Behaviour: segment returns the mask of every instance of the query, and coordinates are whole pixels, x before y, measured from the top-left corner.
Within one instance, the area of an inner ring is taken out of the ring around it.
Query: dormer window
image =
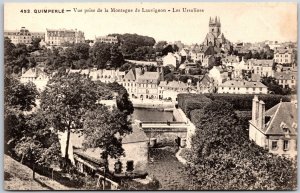
[[[283,132],[286,134],[289,134],[290,132],[288,128],[283,128]]]

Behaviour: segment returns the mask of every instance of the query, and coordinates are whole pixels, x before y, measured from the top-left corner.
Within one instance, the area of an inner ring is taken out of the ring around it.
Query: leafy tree
[[[39,50],[40,48],[40,46],[41,38],[33,38],[31,42],[32,50],[33,51]]]
[[[174,50],[172,46],[173,45],[168,45],[164,47],[162,51],[162,54],[163,56],[169,54],[167,53],[172,52],[173,54]]]
[[[255,144],[248,139],[248,133],[241,130],[238,119],[233,110],[232,105],[223,101],[215,100],[200,110],[196,110],[192,111],[192,121],[196,126],[196,132],[192,139],[192,151],[188,159],[193,163],[188,166],[188,170],[190,174],[193,188],[197,190],[291,190],[296,188],[296,169],[294,164],[290,160],[270,154],[265,150]]]
[[[268,89],[271,93],[276,94],[287,95],[291,93],[291,89],[289,88],[281,88],[283,87],[279,85],[277,81],[274,77],[264,77],[266,76],[262,77],[261,82],[268,87]]]
[[[110,56],[110,60],[112,65],[112,67],[117,68],[121,67],[124,63],[125,62],[122,54],[118,46],[119,45],[113,45],[111,48]]]
[[[252,52],[250,51],[244,56],[244,60],[245,58],[247,60],[252,58]]]
[[[106,63],[111,59],[111,44],[105,43],[96,42],[91,49],[91,54],[95,63],[95,67],[96,65],[98,69],[104,69],[106,67]]]
[[[30,82],[26,84],[21,84],[18,80],[14,78],[9,76],[5,76],[5,88],[4,93],[5,91],[5,98],[4,96],[5,102],[5,107],[12,108],[17,110],[26,111],[30,111],[35,105],[36,107],[35,100],[38,96],[38,92],[35,85],[34,84]]]
[[[65,154],[65,160],[67,164],[69,162],[68,147],[69,149],[70,134],[71,130],[77,131],[82,128],[83,124],[83,116],[86,111],[96,109],[96,102],[99,97],[97,94],[97,88],[95,83],[89,78],[83,76],[78,73],[70,73],[72,74],[63,73],[55,76],[49,81],[46,87],[41,96],[41,108],[44,112],[46,117],[50,124],[56,131],[67,132],[67,140]]]
[[[110,83],[106,86],[112,91],[118,93],[117,98],[117,106],[120,111],[123,112],[128,115],[132,114],[134,110],[133,105],[129,98],[129,95],[126,89],[121,85],[115,82],[114,83]]]
[[[125,33],[127,34],[112,34],[113,36],[117,36],[119,41],[121,42],[121,46],[122,54],[123,54],[125,58],[132,58],[133,56],[133,55],[138,47],[148,46],[153,47],[155,43],[155,39],[151,37],[138,35],[139,34],[131,34]]]
[[[122,141],[121,136],[131,133],[132,129],[129,122],[128,123],[127,115],[115,108],[110,112],[107,107],[103,105],[99,105],[96,110],[91,110],[87,111],[84,117],[83,131],[84,135],[84,147],[89,148],[89,147],[94,148],[101,148],[102,151],[100,155],[102,159],[107,160],[109,156],[113,158],[117,158],[122,155],[124,155],[124,151],[122,147]]]
[[[138,60],[150,60],[156,58],[152,56],[155,56],[155,51],[153,47],[147,46],[141,46],[143,47],[138,47],[135,51],[133,55],[133,59]]]
[[[157,42],[157,44],[155,46],[156,52],[162,52],[162,51],[167,44],[167,42],[165,41],[161,41]]]

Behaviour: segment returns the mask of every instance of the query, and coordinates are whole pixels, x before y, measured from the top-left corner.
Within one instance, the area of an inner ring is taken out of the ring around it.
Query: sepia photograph
[[[19,3],[4,3],[4,156],[4,190],[55,191],[118,190],[153,190],[157,191],[176,190],[186,191],[229,190],[297,190],[297,37],[297,3],[285,2],[146,2],[52,3]]]

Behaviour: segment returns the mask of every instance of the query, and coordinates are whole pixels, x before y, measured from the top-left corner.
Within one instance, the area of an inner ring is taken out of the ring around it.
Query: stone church
[[[209,23],[209,32],[206,36],[205,39],[202,44],[204,46],[211,46],[222,49],[222,50],[226,51],[230,49],[231,43],[225,38],[223,33],[221,33],[221,24],[220,19],[219,17],[211,18],[210,16]]]

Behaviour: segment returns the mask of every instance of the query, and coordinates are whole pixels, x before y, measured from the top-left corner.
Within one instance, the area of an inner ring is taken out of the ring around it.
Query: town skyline
[[[62,28],[69,29],[77,29],[84,32],[86,39],[94,40],[96,36],[103,36],[114,33],[124,34],[125,33],[134,33],[155,38],[156,42],[163,40],[169,42],[180,41],[186,44],[202,44],[208,30],[209,17],[219,17],[221,21],[221,30],[231,43],[242,42],[249,42],[254,43],[268,40],[271,41],[286,42],[290,41],[295,42],[297,39],[297,13],[290,10],[297,8],[296,4],[290,3],[281,4],[280,6],[273,6],[279,3],[261,3],[255,5],[244,3],[236,3],[230,6],[223,3],[214,4],[204,3],[176,3],[172,8],[180,8],[184,7],[191,8],[199,7],[205,11],[196,13],[143,13],[142,18],[140,13],[67,13],[63,15],[64,22],[57,22],[62,15],[52,13],[50,18],[48,14],[37,14],[33,13],[33,9],[41,8],[40,4],[24,4],[23,9],[32,9],[31,13],[16,13],[9,9],[15,9],[15,5],[6,6],[5,10],[4,27],[5,30],[18,30],[22,27],[26,27],[30,32],[39,31],[43,32],[47,29],[58,29]],[[83,10],[89,7],[104,7],[116,7],[114,8],[124,7],[124,4],[105,4],[105,6],[94,4],[95,6],[80,4],[74,4],[74,6],[67,5],[64,9],[74,9],[71,7],[81,7]],[[128,7],[132,7],[132,9],[139,7],[145,7],[151,9],[151,4],[144,3],[140,4],[127,3]],[[169,9],[165,3],[157,4],[157,9]],[[56,9],[58,4],[47,4],[47,8]],[[175,16],[176,22],[172,22]],[[168,34],[172,31],[172,37]],[[83,22],[85,25],[84,29],[82,26]],[[273,18],[271,21],[266,18]],[[44,21],[48,21],[45,25]]]

